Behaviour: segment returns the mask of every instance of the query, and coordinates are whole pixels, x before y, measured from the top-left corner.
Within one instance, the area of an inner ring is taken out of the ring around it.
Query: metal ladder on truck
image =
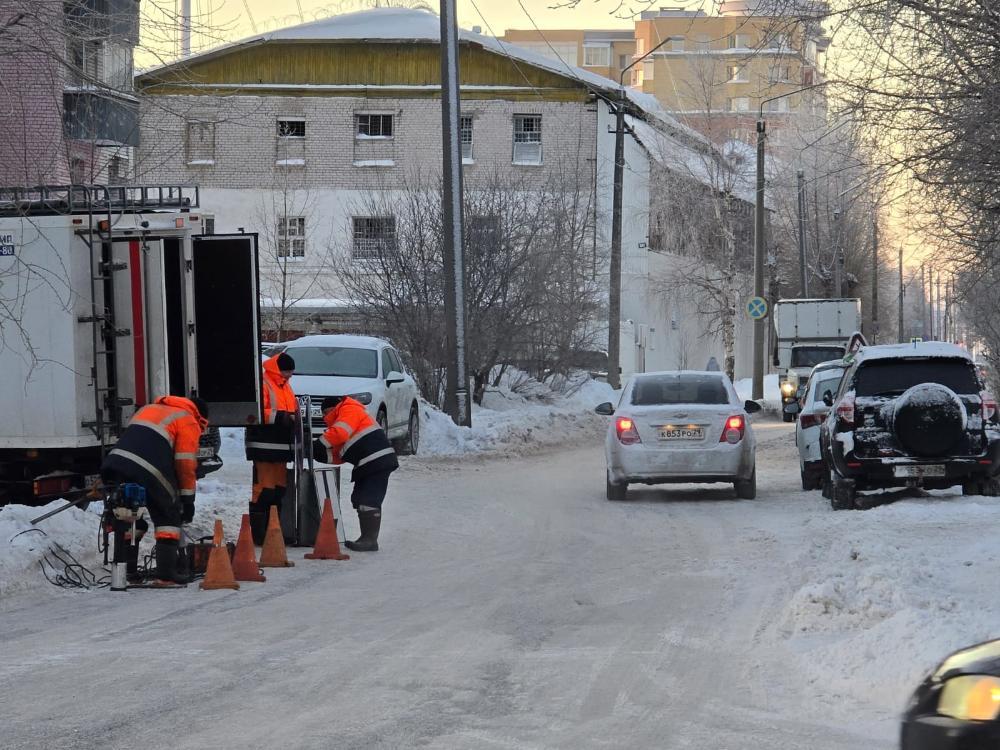
[[[122,409],[135,403],[120,395],[117,367],[118,339],[132,335],[132,330],[118,326],[115,314],[115,275],[128,269],[128,264],[115,261],[113,255],[113,231],[116,215],[168,209],[188,211],[199,206],[199,192],[196,186],[161,185],[151,186],[111,186],[79,184],[0,188],[0,216],[87,216],[87,222],[74,231],[89,248],[91,309],[90,315],[79,317],[77,322],[90,325],[94,359],[91,369],[95,407],[95,420],[86,422],[82,426],[91,430],[100,442],[102,457],[114,445],[123,428]],[[103,306],[98,301],[99,288],[103,299]]]

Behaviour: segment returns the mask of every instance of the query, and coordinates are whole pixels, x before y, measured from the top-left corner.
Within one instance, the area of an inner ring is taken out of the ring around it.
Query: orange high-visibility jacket
[[[263,424],[247,427],[245,440],[246,458],[250,460],[273,462],[285,462],[293,459],[293,428],[289,425],[280,425],[276,423],[278,413],[282,411],[294,414],[298,412],[298,401],[287,380],[282,377],[277,365],[278,354],[265,361],[263,367]]]
[[[138,410],[122,433],[115,447],[109,452],[102,466],[102,474],[106,473],[141,484],[163,503],[193,502],[195,497],[197,460],[200,438],[208,422],[202,416],[193,402],[184,397],[166,396]]]
[[[395,470],[398,466],[398,459],[385,433],[375,420],[371,418],[362,404],[353,398],[346,397],[323,417],[328,428],[319,439],[314,442],[314,458],[321,462],[339,464],[345,461],[354,465],[352,476],[354,481],[370,474]]]

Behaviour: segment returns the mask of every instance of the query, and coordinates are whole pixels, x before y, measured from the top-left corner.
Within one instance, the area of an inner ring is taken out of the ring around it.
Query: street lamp
[[[756,188],[754,254],[754,297],[764,297],[764,206],[765,172],[764,168],[766,127],[764,116],[764,104],[826,85],[826,81],[764,99],[760,103],[759,114],[756,126],[757,135]],[[764,359],[764,318],[754,319],[753,330],[753,366],[752,399],[763,399]]]
[[[625,73],[672,39],[666,38],[643,55],[635,59],[621,71],[619,82],[619,99],[616,109],[615,151],[613,190],[611,251],[609,270],[609,300],[608,323],[609,327],[608,352],[608,382],[614,390],[620,388],[620,346],[622,231],[622,215],[626,94],[624,83]]]

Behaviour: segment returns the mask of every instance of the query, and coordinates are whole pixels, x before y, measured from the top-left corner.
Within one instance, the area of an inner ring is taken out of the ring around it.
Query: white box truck
[[[39,503],[88,487],[99,471],[100,463],[135,410],[162,395],[198,395],[208,402],[213,426],[244,425],[260,420],[260,384],[257,238],[254,234],[211,235],[211,218],[198,213],[198,188],[183,186],[113,187],[79,185],[0,189],[0,367],[5,385],[0,395],[0,505],[9,502]]]
[[[774,309],[775,343],[774,363],[778,370],[782,402],[783,421],[790,422],[795,420],[800,389],[804,387],[813,367],[821,362],[842,358],[853,335],[861,330],[861,301],[855,298],[832,299],[787,299],[777,302]]]

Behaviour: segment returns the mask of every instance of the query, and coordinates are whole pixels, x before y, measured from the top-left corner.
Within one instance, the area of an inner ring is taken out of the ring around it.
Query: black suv
[[[824,394],[824,401],[834,409],[821,432],[821,449],[829,471],[823,489],[835,510],[855,508],[857,491],[902,487],[942,489],[961,484],[964,495],[1000,495],[1000,428],[997,424],[997,406],[992,396],[986,392],[971,357],[962,347],[931,342],[905,345],[872,346],[861,349],[848,367],[837,394]]]

